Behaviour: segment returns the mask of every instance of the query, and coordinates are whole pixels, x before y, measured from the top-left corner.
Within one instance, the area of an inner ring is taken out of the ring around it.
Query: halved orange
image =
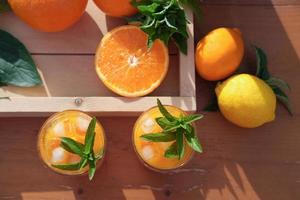
[[[168,49],[162,41],[156,40],[150,50],[147,46],[147,35],[136,26],[128,25],[118,27],[107,33],[103,38],[97,50],[95,63],[98,76],[106,86],[114,92],[122,96],[131,97],[135,97],[147,95],[159,86],[165,77],[168,69],[169,61]]]

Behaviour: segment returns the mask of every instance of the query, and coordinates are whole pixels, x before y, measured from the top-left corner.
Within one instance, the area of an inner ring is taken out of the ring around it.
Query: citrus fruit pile
[[[204,79],[211,81],[220,81],[215,88],[216,95],[219,109],[226,119],[235,124],[241,127],[248,128],[254,128],[262,125],[275,119],[276,101],[276,96],[286,106],[291,114],[291,109],[287,97],[283,91],[289,87],[285,82],[277,78],[272,77],[268,71],[267,66],[267,58],[263,51],[255,46],[258,63],[256,76],[247,73],[232,75],[239,67],[244,55],[244,44],[241,32],[237,29],[225,28],[218,28],[209,33],[198,43],[195,54],[196,68],[200,76]]]
[[[148,37],[146,33],[141,30],[138,26],[126,25],[114,29],[107,33],[101,41],[97,50],[95,63],[97,75],[107,87],[114,92],[122,96],[131,97],[137,97],[146,95],[150,93],[159,86],[167,74],[169,62],[168,50],[164,42],[160,40],[155,40],[150,48],[147,44]],[[78,21],[83,14],[87,6],[88,0],[76,0],[72,1],[66,0],[8,0],[9,3],[14,13],[21,19],[33,28],[45,32],[55,32],[62,31],[68,28]],[[138,9],[131,5],[131,0],[94,0],[94,2],[105,14],[116,17],[122,17],[136,14]]]
[[[96,52],[95,65],[96,72],[103,83],[112,91],[119,95],[127,97],[137,97],[149,94],[161,84],[167,74],[169,62],[168,50],[166,46],[171,38],[182,53],[187,53],[187,42],[188,34],[186,29],[187,23],[185,13],[180,4],[181,2],[175,0],[163,1],[112,0],[93,0],[99,9],[109,16],[118,17],[126,17],[138,14],[132,19],[137,19],[141,26],[126,25],[118,27],[107,33],[102,39]],[[247,73],[234,75],[240,65],[244,55],[244,43],[241,31],[235,28],[227,28],[221,27],[212,31],[199,41],[195,54],[196,70],[203,79],[210,81],[220,81],[215,88],[219,108],[224,117],[233,123],[241,127],[252,128],[260,126],[275,119],[276,98],[286,106],[291,114],[291,108],[288,98],[284,92],[289,86],[283,81],[270,75],[267,69],[267,57],[261,49],[256,48],[258,63],[256,76]],[[7,0],[10,6],[15,14],[32,27],[41,31],[48,32],[63,31],[79,20],[86,8],[88,0]]]

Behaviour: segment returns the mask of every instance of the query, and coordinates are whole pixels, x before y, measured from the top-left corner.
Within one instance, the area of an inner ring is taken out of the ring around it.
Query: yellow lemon
[[[241,127],[249,128],[253,128],[258,127],[262,125],[275,119],[276,97],[271,87],[262,80],[252,75],[246,74],[240,74],[231,77],[218,85],[215,90],[216,94],[218,98],[218,103],[220,110],[226,119],[237,125]]]

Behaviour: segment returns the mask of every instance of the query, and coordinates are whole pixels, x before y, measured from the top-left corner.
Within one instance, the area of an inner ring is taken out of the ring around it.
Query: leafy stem
[[[179,0],[179,2],[184,5],[185,5],[192,10],[196,17],[199,22],[201,22],[203,14],[202,15],[202,10],[199,3],[199,0]]]
[[[30,87],[42,84],[42,81],[35,64],[29,52],[23,44],[19,40],[9,33],[5,31],[0,29],[0,86],[11,85],[21,87]],[[1,11],[1,6],[0,9]]]
[[[103,155],[103,150],[99,155],[95,155],[93,148],[95,139],[95,134],[96,118],[94,117],[91,121],[88,127],[85,138],[85,143],[83,144],[74,140],[70,138],[64,137],[61,138],[61,144],[60,144],[63,149],[73,154],[79,155],[81,159],[80,162],[76,163],[65,164],[59,165],[51,165],[54,167],[63,170],[79,170],[89,165],[89,178],[91,181],[94,176],[96,169],[96,162],[101,159],[102,159]]]
[[[0,13],[9,11],[10,9],[10,7],[7,0],[0,0]]]
[[[128,18],[128,22],[138,22],[141,24],[140,29],[148,35],[148,39],[147,44],[149,48],[151,48],[155,40],[159,39],[167,45],[170,39],[172,39],[178,47],[182,53],[187,54],[187,40],[189,36],[187,31],[187,27],[188,21],[184,10],[179,4],[178,0],[143,0],[139,1],[135,0],[132,0],[132,5],[136,7],[139,11],[139,13],[132,17]],[[185,3],[188,1],[186,0],[180,2]],[[192,0],[188,0],[189,3]]]
[[[279,102],[283,104],[290,114],[291,115],[293,115],[292,107],[289,101],[289,97],[286,95],[284,91],[290,90],[290,87],[288,83],[278,78],[274,77],[270,74],[267,66],[268,64],[267,56],[266,55],[262,49],[256,46],[254,46],[255,52],[256,52],[257,64],[256,76],[260,78],[266,82],[272,89],[276,96]]]
[[[169,113],[167,109],[163,106],[159,99],[157,99],[157,104],[160,111],[163,117],[159,117],[155,119],[157,124],[162,128],[162,131],[158,133],[152,133],[141,135],[141,138],[147,141],[154,142],[170,142],[174,141],[165,152],[165,157],[170,158],[174,158],[183,159],[185,152],[185,145],[186,143],[194,150],[201,153],[202,151],[202,147],[198,140],[197,135],[193,126],[192,123],[203,118],[203,115],[191,115],[176,117]]]

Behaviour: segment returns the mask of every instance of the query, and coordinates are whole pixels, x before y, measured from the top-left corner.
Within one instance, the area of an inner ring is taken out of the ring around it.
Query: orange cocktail
[[[94,133],[94,137],[93,146],[90,153],[85,156],[84,153],[80,154],[76,154],[71,150],[67,151],[68,147],[64,148],[65,144],[61,144],[63,140],[73,140],[78,143],[80,143],[79,147],[84,151],[85,140],[89,126],[92,120],[92,117],[82,112],[70,110],[71,111],[64,111],[53,115],[45,122],[40,131],[38,141],[38,149],[40,153],[41,158],[47,166],[56,172],[63,174],[72,175],[83,174],[89,170],[89,161],[88,156],[94,156],[98,160],[102,161],[103,156],[105,148],[105,136],[104,131],[100,123],[95,120]],[[77,168],[75,164],[84,161],[83,157],[86,157],[86,163],[82,163],[82,166]],[[101,162],[95,162],[90,164],[95,164],[99,166]],[[61,166],[70,165],[70,167],[61,167]],[[75,167],[71,168],[73,164]]]
[[[181,128],[175,129],[169,131],[168,135],[165,134],[166,130],[172,128],[167,127],[163,130],[162,125],[157,124],[157,119],[161,119],[162,122],[166,120],[158,107],[153,107],[142,114],[138,119],[135,124],[133,131],[133,142],[136,153],[137,152],[138,156],[146,166],[157,171],[163,171],[175,169],[180,167],[187,163],[192,157],[194,152],[193,147],[192,149],[183,135],[182,135],[183,143],[182,141],[183,148],[181,151],[182,154],[179,158],[179,154],[180,153],[176,152],[178,147],[175,147],[175,150],[172,155],[172,147],[178,142],[176,138],[177,131],[181,132],[177,134],[184,134]],[[173,116],[178,119],[188,115],[182,110],[176,107],[172,106],[164,106],[165,109]],[[155,134],[159,134],[157,138]],[[197,149],[195,150],[202,151]],[[197,133],[193,133],[194,135]]]

